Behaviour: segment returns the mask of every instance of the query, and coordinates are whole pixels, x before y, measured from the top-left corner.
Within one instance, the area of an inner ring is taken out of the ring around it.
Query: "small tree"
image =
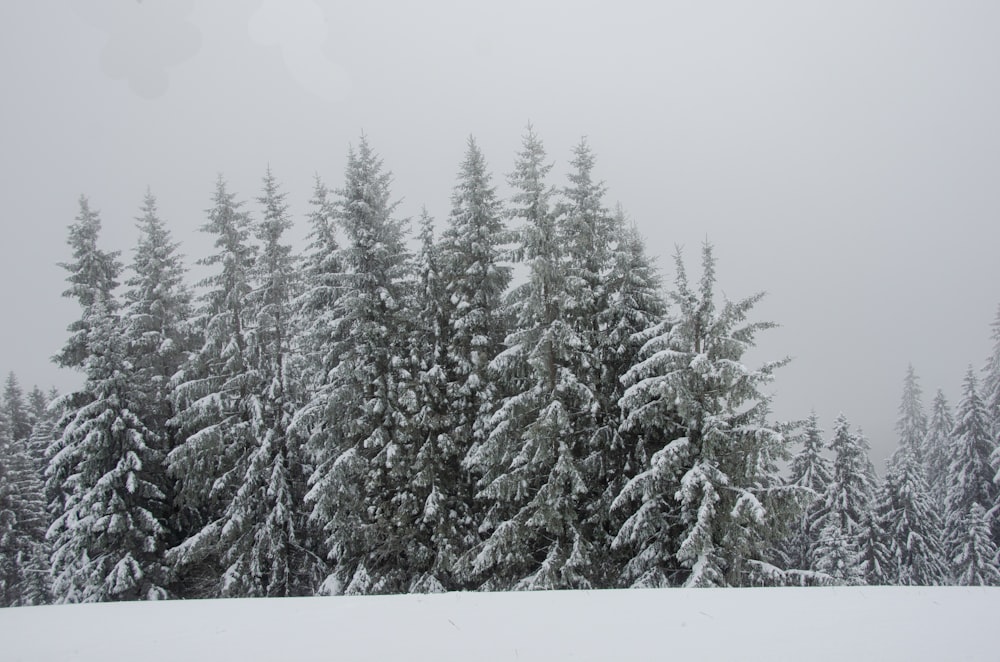
[[[787,547],[788,560],[791,568],[814,569],[814,558],[821,530],[821,517],[826,493],[832,478],[832,467],[830,461],[823,454],[824,444],[816,413],[812,411],[800,436],[802,447],[792,460],[791,471],[787,484],[801,489],[800,496],[800,513]]]

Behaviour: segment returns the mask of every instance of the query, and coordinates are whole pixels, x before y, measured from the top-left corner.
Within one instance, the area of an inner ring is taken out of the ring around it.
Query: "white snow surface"
[[[0,609],[0,658],[6,661],[133,660],[153,661],[402,660],[414,661],[565,660],[975,660],[997,659],[996,618],[1000,611],[1000,588],[926,588],[868,587],[850,588],[683,589],[501,593],[461,593],[375,597],[346,597],[145,602]]]

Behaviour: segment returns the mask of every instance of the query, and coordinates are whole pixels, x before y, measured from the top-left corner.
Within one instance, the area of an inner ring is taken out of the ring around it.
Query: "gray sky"
[[[561,185],[573,144],[588,135],[612,204],[619,200],[644,234],[668,281],[674,244],[685,245],[690,270],[697,272],[698,245],[707,237],[716,245],[720,286],[733,298],[768,290],[756,314],[783,325],[763,336],[752,360],[794,356],[774,383],[776,415],[801,418],[814,406],[827,430],[841,409],[870,435],[878,464],[894,444],[893,426],[906,364],[913,361],[929,401],[938,386],[955,402],[966,365],[980,366],[990,350],[989,327],[1000,299],[1000,2],[547,2],[405,2],[47,0],[0,3],[0,81],[0,181],[5,229],[0,244],[0,370],[14,370],[24,383],[70,389],[80,378],[47,362],[65,341],[65,326],[79,315],[75,303],[60,298],[65,273],[54,264],[70,258],[64,236],[83,192],[102,213],[105,243],[128,259],[137,236],[133,221],[148,184],[191,262],[211,249],[198,231],[220,170],[243,199],[254,199],[269,163],[301,216],[317,171],[331,187],[341,183],[346,146],[364,130],[393,173],[402,215],[416,216],[421,205],[443,220],[467,136],[475,135],[501,185],[529,120],[544,139]]]

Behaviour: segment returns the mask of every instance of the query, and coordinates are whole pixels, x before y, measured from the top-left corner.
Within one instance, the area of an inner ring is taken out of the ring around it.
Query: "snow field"
[[[51,606],[0,610],[0,658],[6,661],[160,661],[236,660],[240,662],[324,660],[435,661],[546,660],[880,660],[997,660],[995,626],[1000,609],[1000,588],[856,588],[685,589],[495,593],[460,593],[398,596],[178,601]]]

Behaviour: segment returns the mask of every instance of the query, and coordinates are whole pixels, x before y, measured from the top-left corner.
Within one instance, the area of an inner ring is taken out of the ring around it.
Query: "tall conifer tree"
[[[170,473],[179,481],[176,502],[186,534],[183,541],[169,552],[168,558],[179,582],[178,589],[184,597],[215,597],[232,590],[240,594],[243,589],[233,572],[237,566],[226,564],[220,542],[226,520],[225,514],[245,478],[246,461],[256,444],[255,416],[259,408],[259,376],[253,368],[247,340],[250,312],[247,307],[257,249],[251,242],[251,220],[219,175],[207,221],[202,230],[215,236],[216,253],[199,262],[217,271],[200,283],[205,290],[195,321],[203,342],[178,376],[172,396],[177,413],[172,422],[180,429],[181,441],[168,455]]]
[[[313,504],[311,517],[324,529],[333,571],[321,590],[334,593],[389,593],[406,591],[414,574],[410,559],[420,556],[414,545],[416,522],[422,510],[410,487],[414,453],[412,419],[417,406],[414,379],[409,369],[407,344],[411,321],[406,318],[409,255],[404,245],[403,222],[393,217],[395,205],[390,202],[390,176],[364,137],[356,150],[350,150],[337,218],[347,240],[340,259],[345,272],[338,279],[341,291],[331,323],[334,339],[330,350],[338,359],[330,370],[328,384],[315,395],[305,416],[317,422],[309,443],[315,466],[307,499]]]
[[[759,331],[775,326],[769,322],[746,323],[747,315],[763,294],[715,307],[715,260],[711,245],[705,243],[702,253],[702,277],[697,289],[690,288],[679,253],[676,258],[677,276],[671,298],[678,310],[674,319],[649,330],[641,361],[625,375],[629,387],[621,401],[626,430],[637,429],[664,444],[652,455],[649,466],[626,485],[615,506],[634,505],[615,542],[635,550],[625,572],[634,585],[726,586],[750,583],[756,564],[766,562],[769,532],[780,525],[777,514],[783,511],[777,473],[777,462],[788,458],[785,437],[766,421],[768,398],[759,390],[772,380],[772,372],[786,361],[770,362],[755,370],[740,363]],[[670,557],[674,557],[683,570],[678,572]]]

